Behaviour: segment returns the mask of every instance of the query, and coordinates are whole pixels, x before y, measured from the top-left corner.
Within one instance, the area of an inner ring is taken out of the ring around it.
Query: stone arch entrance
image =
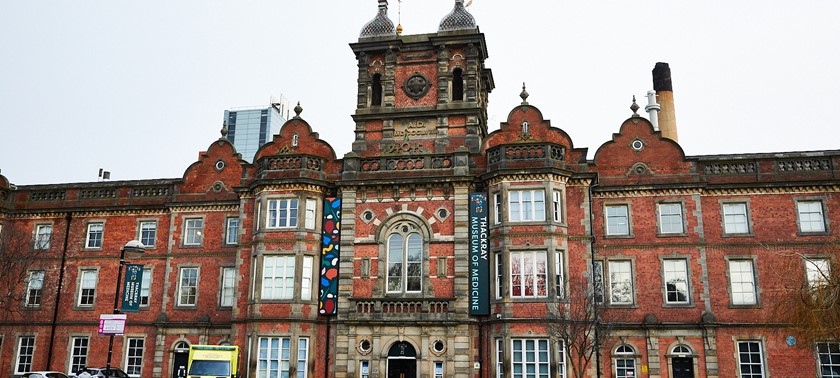
[[[672,377],[677,378],[694,378],[695,374],[694,369],[694,358],[692,350],[689,346],[680,344],[682,345],[676,345],[671,351],[668,356],[670,360],[672,372]]]
[[[417,378],[417,356],[415,348],[410,343],[402,341],[392,345],[388,352],[388,357],[387,378]]]
[[[187,375],[187,368],[189,357],[189,350],[190,344],[186,341],[179,341],[174,346],[172,350],[172,378],[185,378]]]

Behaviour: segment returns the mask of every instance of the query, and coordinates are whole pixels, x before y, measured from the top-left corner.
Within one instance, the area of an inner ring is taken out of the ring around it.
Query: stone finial
[[[640,117],[640,116],[637,112],[638,109],[640,108],[636,102],[635,95],[633,95],[632,100],[632,104],[630,107],[630,108],[633,112],[632,116],[635,117]]]
[[[300,102],[298,100],[297,104],[294,109],[295,114],[294,118],[296,119],[300,119],[301,118],[300,115],[303,110],[304,109],[300,106]]]
[[[520,94],[521,99],[522,97],[522,101],[521,105],[528,105],[527,99],[529,96],[528,92],[526,91],[526,87],[524,82],[523,81],[522,91]]]
[[[223,126],[221,130],[221,139],[226,139],[226,137],[228,133],[227,120],[224,120],[223,122]]]

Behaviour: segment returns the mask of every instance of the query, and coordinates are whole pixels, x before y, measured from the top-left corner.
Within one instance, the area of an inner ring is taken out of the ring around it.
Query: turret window
[[[371,86],[371,106],[382,106],[382,91],[381,74],[377,74],[372,75]]]
[[[452,87],[452,101],[463,101],[464,93],[464,88],[463,73],[460,68],[456,68],[453,72]]]

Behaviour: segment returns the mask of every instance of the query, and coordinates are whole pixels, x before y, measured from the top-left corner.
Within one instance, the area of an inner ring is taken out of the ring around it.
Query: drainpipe
[[[330,345],[331,344],[330,337],[330,324],[331,316],[326,316],[326,341],[327,339],[326,348],[326,352],[324,355],[325,364],[324,365],[324,378],[329,378],[329,371],[330,363],[329,365]]]
[[[596,243],[596,238],[594,224],[594,212],[593,214],[594,205],[593,188],[598,185],[596,175],[594,182],[589,187],[589,207],[591,251],[592,287],[595,288],[595,273],[596,251],[595,247]],[[596,377],[601,378],[601,364],[600,359],[601,351],[601,347],[599,339],[600,335],[600,322],[598,319],[598,302],[595,300],[593,291],[592,305],[593,303],[593,314],[595,318],[595,328],[594,332],[596,345],[595,359],[596,363]]]
[[[54,341],[57,325],[57,320],[60,303],[61,291],[65,272],[66,258],[68,248],[71,222],[73,213],[67,212],[65,218],[66,225],[62,250],[61,265],[59,272],[59,279],[56,294],[56,298],[53,316],[52,318],[51,325],[50,339],[49,343],[47,361],[47,370],[53,370],[50,368],[52,360]]]

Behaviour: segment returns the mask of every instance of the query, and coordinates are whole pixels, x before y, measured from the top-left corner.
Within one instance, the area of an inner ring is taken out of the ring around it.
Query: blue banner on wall
[[[469,218],[469,251],[470,265],[469,271],[470,315],[489,315],[489,262],[487,193],[470,193]]]
[[[322,227],[322,245],[319,298],[319,314],[328,316],[337,314],[338,285],[339,279],[338,275],[340,238],[341,220],[341,198],[327,198],[324,202],[323,220]]]
[[[128,264],[126,267],[126,273],[125,282],[123,290],[121,311],[125,312],[138,312],[140,305],[140,299],[143,271],[143,265],[137,264]]]

